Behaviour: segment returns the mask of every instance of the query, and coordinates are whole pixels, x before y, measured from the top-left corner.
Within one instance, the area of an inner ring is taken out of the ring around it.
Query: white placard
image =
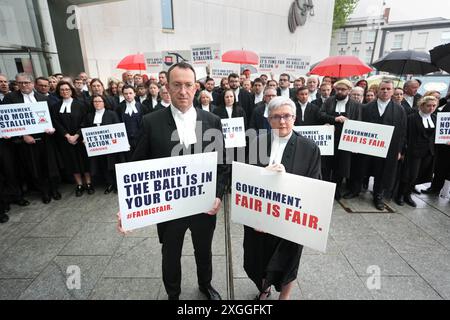
[[[11,137],[35,134],[45,132],[46,129],[51,129],[53,128],[47,102],[42,101],[42,102],[29,103],[9,104],[0,105],[0,136],[7,136]]]
[[[446,144],[450,142],[450,112],[438,112],[437,115],[436,128],[435,143],[438,144]]]
[[[272,73],[277,74],[285,72],[286,55],[280,54],[266,54],[264,53],[259,55],[259,61],[258,72],[261,73]]]
[[[243,116],[238,118],[221,119],[222,125],[223,134],[225,139],[225,148],[246,147],[245,130],[244,120]]]
[[[290,56],[286,56],[285,68],[285,72],[290,73],[301,74],[305,74],[309,71],[310,67],[310,63],[311,57],[309,56],[296,56],[288,55]]]
[[[116,164],[117,181],[119,202],[122,226],[124,230],[130,230],[180,218],[206,212],[212,209],[216,196],[217,152],[198,154]]]
[[[327,243],[334,200],[335,184],[286,173],[273,173],[264,168],[233,162],[232,171],[231,220],[243,224],[325,253]]]
[[[314,141],[319,148],[322,156],[334,156],[334,133],[335,129],[334,126],[324,125],[319,125],[317,126],[295,126],[294,130],[303,136]]]
[[[205,65],[212,61],[221,61],[221,49],[219,43],[214,44],[210,44],[200,45],[191,46],[191,50],[192,64],[195,65]],[[202,77],[197,77],[200,78]]]
[[[163,70],[163,60],[161,52],[146,52],[148,53],[144,53],[145,59],[146,61],[147,73],[158,73]]]
[[[394,128],[393,126],[384,125],[352,120],[346,120],[344,124],[338,149],[382,158],[386,158],[389,148]]]
[[[168,70],[171,66],[181,62],[191,63],[192,59],[191,54],[191,50],[171,50],[169,51],[164,51],[161,53],[162,57],[162,63],[163,69],[164,71],[168,71]]]
[[[214,79],[216,84],[220,83],[221,79],[225,77],[229,77],[227,76],[232,73],[240,74],[240,65],[231,63],[216,62],[212,61],[210,65],[210,77]]]
[[[91,157],[129,151],[130,147],[127,135],[126,128],[124,122],[115,124],[100,126],[85,128],[81,129],[88,157]]]

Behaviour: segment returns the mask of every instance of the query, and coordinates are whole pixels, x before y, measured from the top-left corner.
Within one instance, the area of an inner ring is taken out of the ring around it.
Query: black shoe
[[[422,194],[431,195],[438,195],[440,191],[441,190],[436,190],[431,187],[427,189],[421,191]]]
[[[349,192],[347,193],[342,197],[345,199],[351,199],[359,197],[359,193],[353,192]]]
[[[62,197],[58,190],[53,191],[51,193],[51,197],[55,200],[60,200]]]
[[[90,196],[91,195],[95,193],[95,189],[93,188],[92,184],[87,184],[86,187],[87,192]]]
[[[5,223],[9,221],[9,217],[8,215],[4,213],[0,213],[0,223]]]
[[[269,288],[265,291],[261,292],[257,295],[256,296],[254,300],[267,300],[271,295],[271,289]]]
[[[12,203],[19,205],[20,206],[26,206],[30,205],[30,202],[22,198],[18,200]]]
[[[220,294],[210,285],[206,286],[199,286],[199,290],[206,296],[208,300],[222,300]]]
[[[115,189],[113,185],[110,185],[105,189],[104,194],[108,194],[110,193]]]
[[[382,198],[378,197],[375,197],[373,201],[375,206],[377,210],[383,211],[385,208],[385,206]]]
[[[416,202],[412,199],[410,194],[404,196],[404,202],[407,204],[412,207],[417,207],[417,206]]]
[[[76,197],[81,197],[83,195],[84,191],[84,187],[81,185],[77,185],[75,192]]]
[[[51,202],[51,198],[47,195],[42,197],[42,202],[45,204],[47,204]]]
[[[404,206],[404,199],[403,195],[400,195],[396,197],[395,200],[396,204],[400,206]]]
[[[368,188],[368,183],[363,183],[362,185],[362,189],[365,190],[369,189]]]

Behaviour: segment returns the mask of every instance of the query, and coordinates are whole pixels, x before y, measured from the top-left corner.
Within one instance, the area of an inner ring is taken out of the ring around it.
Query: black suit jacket
[[[418,111],[417,108],[412,108],[409,104],[404,98],[401,102],[401,106],[402,106],[407,116],[411,114],[416,113]]]
[[[244,124],[247,129],[247,119],[246,114],[242,107],[241,107],[237,104],[236,103],[233,107],[231,117],[232,118],[244,117]],[[225,107],[223,106],[219,106],[214,109],[213,113],[218,116],[222,119],[228,119],[229,117]]]
[[[264,130],[270,130],[270,125],[268,122],[268,118],[267,120],[264,116],[265,108],[266,106],[264,101],[262,101],[257,103],[250,119],[248,128],[249,127],[251,129],[255,129],[259,135]]]
[[[289,98],[294,101],[296,100],[296,89],[294,88],[290,88],[288,89],[289,91]],[[277,90],[277,96],[281,96],[281,88],[278,87]]]
[[[123,122],[123,114],[125,113],[127,105],[126,104],[126,100],[123,100],[115,110],[119,118],[120,122]],[[136,101],[135,105],[138,111],[142,113],[142,115],[144,115],[150,113],[151,111],[148,107],[144,105],[137,101]]]
[[[252,98],[252,95],[247,91],[241,88],[240,87],[238,99],[239,100],[239,104],[245,112],[246,118],[250,118],[252,113],[255,106],[254,102],[254,98]]]
[[[323,124],[327,123],[332,125],[336,124],[335,120],[336,116],[335,113],[337,100],[334,96],[327,99],[322,105],[320,110],[320,114],[321,120]],[[360,120],[360,112],[362,105],[356,102],[351,99],[349,99],[346,105],[345,112],[347,114],[347,118],[351,120]]]
[[[19,91],[15,91],[9,93],[4,97],[3,104],[9,104],[24,103],[24,99],[22,93]],[[38,102],[43,101],[47,101],[48,103],[48,97],[45,96],[35,91],[34,92],[34,96]]]
[[[323,124],[321,120],[319,107],[316,105],[311,103],[307,103],[304,114],[302,118],[302,113],[301,106],[299,102],[296,102],[296,120],[294,124],[296,126],[306,126],[319,125]]]

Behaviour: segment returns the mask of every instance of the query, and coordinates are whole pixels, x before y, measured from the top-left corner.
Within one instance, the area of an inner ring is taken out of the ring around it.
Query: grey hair
[[[18,73],[15,78],[16,78],[16,81],[18,77],[24,77],[29,80],[29,81],[34,82],[34,79],[32,75],[27,73],[23,73],[25,72],[21,73]]]
[[[276,89],[266,86],[264,89],[263,94],[263,95],[267,95],[266,94],[268,90],[273,90],[275,93],[276,95],[277,93]]]
[[[357,86],[352,88],[351,92],[358,91],[363,94],[364,94],[364,89],[361,87]]]
[[[199,94],[198,98],[200,102],[201,95],[204,94],[209,97],[209,98],[212,102],[213,99],[212,96],[210,92],[206,90],[202,90]]]
[[[391,84],[394,88],[395,86],[394,87],[394,82],[393,80],[384,78],[380,83],[380,87],[382,83]]]
[[[283,106],[287,106],[286,105],[290,107],[293,115],[296,115],[296,107],[294,102],[289,98],[279,96],[274,98],[269,102],[268,107],[268,111],[269,115],[275,110]]]
[[[420,85],[419,81],[415,80],[416,79],[410,79],[412,80],[408,80],[404,83],[403,88],[405,89],[411,85],[411,84],[416,83]]]

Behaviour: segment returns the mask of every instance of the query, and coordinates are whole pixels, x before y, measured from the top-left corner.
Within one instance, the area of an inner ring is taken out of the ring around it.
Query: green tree
[[[359,0],[335,0],[334,14],[333,21],[333,30],[339,29],[340,28],[345,25],[349,16],[352,14],[357,5]]]

